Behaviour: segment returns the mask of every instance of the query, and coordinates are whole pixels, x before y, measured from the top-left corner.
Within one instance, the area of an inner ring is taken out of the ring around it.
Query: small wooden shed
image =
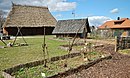
[[[59,20],[57,24],[56,25],[55,29],[53,30],[53,34],[54,34],[58,37],[64,37],[68,36],[69,37],[74,37],[77,33],[77,37],[78,37],[82,38],[87,37],[87,33],[88,33],[92,32],[90,30],[88,19],[89,18],[85,19],[75,19],[63,20]]]

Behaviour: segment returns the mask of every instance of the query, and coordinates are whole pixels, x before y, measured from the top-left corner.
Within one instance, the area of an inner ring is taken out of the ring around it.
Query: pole
[[[6,45],[7,45],[1,38],[0,40]]]
[[[26,44],[27,45],[28,45],[26,41],[23,36],[22,32],[20,30],[19,32],[21,35],[23,40]],[[18,29],[19,29],[19,28],[18,27]]]
[[[20,29],[19,27],[15,38],[12,45],[14,46],[15,43],[18,35],[20,31],[21,27]]]
[[[45,26],[44,29],[44,39],[43,46],[43,50],[44,62],[44,67],[46,67],[46,62],[45,58],[46,54],[45,56],[46,52],[46,50],[45,52],[46,48],[45,37]]]
[[[117,52],[117,51],[118,41],[117,43],[118,39],[117,41],[118,37],[116,35],[115,37],[115,52]]]

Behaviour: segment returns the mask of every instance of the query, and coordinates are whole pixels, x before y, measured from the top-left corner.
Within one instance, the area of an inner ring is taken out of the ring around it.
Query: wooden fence
[[[121,49],[126,49],[130,48],[130,37],[116,37],[115,40],[115,51],[118,51],[119,49],[123,50]]]

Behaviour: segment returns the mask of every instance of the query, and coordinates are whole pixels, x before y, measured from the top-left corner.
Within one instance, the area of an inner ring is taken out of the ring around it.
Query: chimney
[[[120,17],[118,17],[117,20],[120,20]]]

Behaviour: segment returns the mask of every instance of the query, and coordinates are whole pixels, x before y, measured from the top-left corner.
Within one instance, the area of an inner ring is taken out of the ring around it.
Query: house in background
[[[114,37],[115,36],[130,36],[130,19],[128,18],[123,18],[119,19],[118,17],[118,20],[113,20],[105,22],[104,24],[98,27],[98,28],[101,32],[101,35],[104,36],[107,34],[108,34]]]
[[[87,33],[90,33],[90,29],[88,19],[70,19],[68,20],[59,20],[57,24],[56,25],[55,29],[53,30],[53,34],[54,34],[58,37],[74,37],[76,34],[77,32],[77,37],[83,38],[87,37]]]
[[[18,31],[17,27],[20,27],[21,29],[22,34],[25,35],[42,35],[44,32],[44,27],[46,28],[46,32],[44,33],[48,34],[52,34],[52,32],[57,22],[55,18],[52,16],[47,7],[36,6],[22,5],[12,3],[12,8],[7,17],[5,22],[3,26],[3,33],[7,35],[16,35],[17,31]]]

